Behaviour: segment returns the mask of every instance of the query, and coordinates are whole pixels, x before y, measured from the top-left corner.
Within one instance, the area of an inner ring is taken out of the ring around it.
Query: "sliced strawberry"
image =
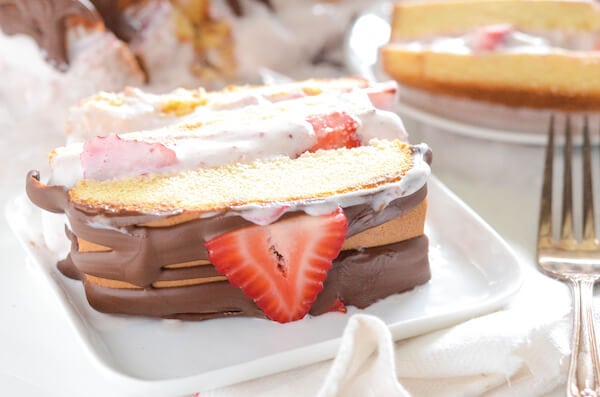
[[[500,44],[504,42],[507,35],[513,31],[512,26],[507,24],[496,24],[482,27],[474,32],[473,41],[473,47],[475,51],[491,51],[496,49]]]
[[[231,284],[238,287],[260,307],[269,319],[282,323],[298,320],[306,315],[322,288],[333,259],[339,254],[347,232],[347,223],[343,210],[339,208],[332,213],[320,216],[301,215],[285,219],[266,226],[253,225],[222,234],[205,243],[211,261],[218,271],[226,276]]]
[[[345,113],[341,112],[337,112],[326,115],[312,117],[307,120],[313,127],[317,138],[317,144],[312,147],[309,151],[313,152],[320,149],[334,149],[344,147],[350,148],[360,146],[361,142],[356,132],[359,125],[352,117]]]

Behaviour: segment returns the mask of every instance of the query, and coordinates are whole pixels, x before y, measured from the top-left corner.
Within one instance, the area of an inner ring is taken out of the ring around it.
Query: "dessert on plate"
[[[389,95],[389,86],[338,90],[331,81],[329,89],[279,101],[262,100],[245,106],[205,111],[156,129],[91,137],[54,150],[50,155],[52,174],[45,184],[34,170],[27,175],[27,193],[34,203],[47,211],[67,214],[63,229],[71,243],[69,255],[57,265],[62,274],[82,281],[89,304],[101,312],[169,318],[200,319],[229,316],[252,316],[287,322],[332,311],[346,311],[346,306],[366,307],[381,299],[429,281],[428,242],[423,230],[427,203],[426,196],[431,152],[425,144],[409,145],[399,116],[376,107]],[[268,87],[253,87],[267,97]],[[233,99],[238,91],[231,89]]]
[[[391,22],[391,42],[382,49],[381,56],[384,70],[403,85],[435,93],[516,107],[545,108],[564,110],[600,110],[600,11],[594,1],[546,0],[452,0],[446,1],[401,2],[396,4]]]

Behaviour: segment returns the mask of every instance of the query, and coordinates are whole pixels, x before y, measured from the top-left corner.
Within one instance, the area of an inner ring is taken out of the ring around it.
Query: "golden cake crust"
[[[600,30],[600,8],[591,1],[551,0],[457,0],[445,1],[438,0],[423,2],[398,2],[395,6],[392,18],[392,40],[410,39],[434,35],[460,33],[484,25],[503,23],[509,23],[517,28],[532,30],[554,30],[587,31]]]
[[[502,54],[498,53],[480,54],[475,56],[427,51],[413,51],[389,44],[382,51],[382,62],[387,73],[403,84],[436,93],[457,96],[515,106],[524,106],[540,108],[553,108],[565,110],[600,110],[600,53],[566,52],[540,55],[522,53]]]

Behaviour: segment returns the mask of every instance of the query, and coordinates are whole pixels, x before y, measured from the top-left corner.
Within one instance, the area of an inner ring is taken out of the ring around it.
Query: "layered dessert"
[[[368,2],[364,0],[330,1],[237,0],[233,1],[185,0],[18,0],[0,0],[0,68],[5,79],[0,88],[0,94],[16,116],[24,115],[23,104],[36,118],[44,117],[44,125],[60,132],[65,122],[65,109],[80,99],[101,91],[122,91],[126,86],[141,87],[150,92],[165,92],[180,87],[193,89],[199,86],[218,89],[229,83],[261,82],[265,69],[296,78],[337,75],[342,68],[341,45],[344,33],[353,18]]]
[[[591,1],[544,0],[539,1],[487,0],[460,0],[456,1],[430,1],[415,3],[397,3],[391,22],[392,30],[390,43],[382,49],[381,57],[385,71],[404,85],[436,93],[517,107],[546,108],[565,110],[599,110],[600,103],[600,13],[596,4]]]
[[[332,311],[346,311],[347,305],[364,308],[389,295],[409,290],[429,280],[428,245],[424,230],[427,182],[431,152],[425,144],[408,145],[405,132],[399,117],[374,105],[382,96],[364,89],[334,90],[277,101],[267,101],[226,110],[204,111],[198,115],[157,129],[92,137],[54,150],[50,155],[52,174],[45,184],[34,170],[27,177],[27,194],[36,205],[50,212],[67,214],[64,230],[71,244],[68,256],[57,265],[63,275],[82,280],[89,304],[101,312],[169,318],[200,319],[228,316],[254,316],[284,323]]]

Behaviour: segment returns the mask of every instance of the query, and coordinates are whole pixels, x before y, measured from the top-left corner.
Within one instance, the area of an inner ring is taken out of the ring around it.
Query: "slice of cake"
[[[348,304],[362,308],[388,296],[425,283],[430,277],[424,228],[426,209],[426,188],[431,152],[425,144],[411,146],[403,141],[407,136],[397,115],[376,108],[365,90],[314,95],[206,113],[198,120],[189,120],[158,129],[92,138],[57,149],[51,153],[52,175],[48,184],[41,183],[39,173],[31,172],[26,180],[29,199],[47,211],[66,214],[67,222],[62,226],[71,242],[69,256],[59,264],[59,270],[69,277],[81,279],[91,306],[103,312],[174,318],[198,319],[238,315],[264,317],[283,323],[330,311],[345,311]]]
[[[90,305],[103,312],[182,318],[204,318],[232,315],[259,316],[282,322],[300,319],[308,313],[319,314],[334,310],[344,311],[346,305],[365,307],[391,294],[404,291],[427,281],[430,276],[427,257],[427,240],[423,233],[426,205],[426,184],[430,152],[426,146],[411,146],[396,140],[372,140],[369,146],[322,150],[292,159],[287,157],[165,174],[102,181],[83,179],[67,190],[64,186],[47,186],[39,182],[39,174],[29,173],[26,189],[33,202],[46,210],[66,213],[69,220],[68,234],[72,242],[70,256],[58,266],[65,274],[82,279]]]
[[[596,4],[590,1],[546,0],[457,0],[449,1],[404,2],[396,4],[391,23],[392,31],[390,43],[382,49],[381,56],[384,70],[402,84],[432,92],[515,106],[572,110],[595,110],[600,108],[600,13]]]

